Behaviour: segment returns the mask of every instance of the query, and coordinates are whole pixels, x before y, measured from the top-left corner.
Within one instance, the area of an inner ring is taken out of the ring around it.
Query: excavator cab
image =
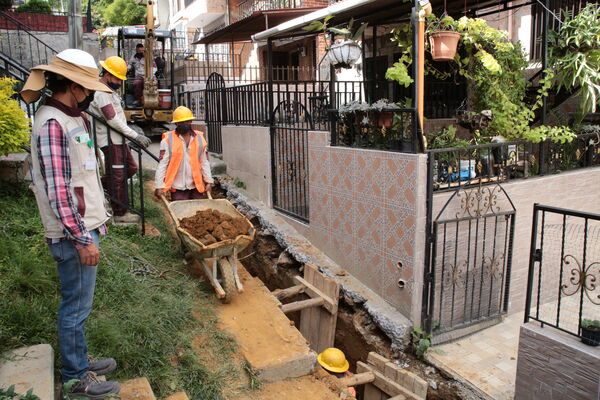
[[[148,35],[147,29],[143,27],[121,27],[118,32],[118,53],[128,64],[127,80],[123,86],[124,111],[128,121],[149,129],[144,129],[148,135],[158,134],[164,130],[164,126],[172,120],[173,78],[172,36],[170,31],[164,30],[152,30],[152,35]],[[137,52],[143,48],[143,53]]]

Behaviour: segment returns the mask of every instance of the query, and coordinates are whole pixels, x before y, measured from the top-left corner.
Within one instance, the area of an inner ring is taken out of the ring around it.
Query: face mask
[[[180,125],[176,127],[176,132],[180,135],[186,134],[187,132],[192,130],[191,124],[183,124],[185,125]]]
[[[94,93],[92,92],[91,94],[86,97],[82,101],[77,103],[77,107],[80,111],[84,111],[88,109],[89,105],[90,105],[94,98]]]
[[[135,57],[139,59],[143,57],[144,53],[142,52],[137,52],[135,55]]]
[[[123,83],[120,83],[108,82],[108,86],[112,89],[116,91],[121,88],[122,84]]]

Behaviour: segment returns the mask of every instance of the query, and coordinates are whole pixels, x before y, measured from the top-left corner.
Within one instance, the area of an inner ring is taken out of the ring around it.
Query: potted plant
[[[598,346],[600,343],[600,320],[584,319],[581,322],[581,339],[583,343],[592,346]]]
[[[392,127],[393,118],[394,114],[394,110],[399,110],[400,108],[394,103],[390,102],[386,99],[381,99],[371,105],[371,109],[377,112],[377,122],[378,126],[388,129]]]
[[[329,46],[327,55],[334,68],[351,68],[354,63],[360,58],[362,51],[360,44],[358,42],[368,24],[364,23],[357,27],[354,24],[354,19],[350,19],[347,25],[342,27],[328,27],[328,22],[333,16],[330,15],[322,21],[314,21],[303,29],[309,31],[321,31],[326,32],[343,37],[335,43],[333,43]]]
[[[433,61],[449,61],[453,60],[457,50],[458,44],[461,34],[455,31],[453,27],[454,19],[445,17],[440,19],[434,19],[434,24],[428,28],[429,34],[430,50]]]

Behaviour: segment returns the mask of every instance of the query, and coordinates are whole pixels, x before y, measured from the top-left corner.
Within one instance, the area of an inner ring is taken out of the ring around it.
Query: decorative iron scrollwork
[[[567,282],[562,284],[561,289],[562,294],[566,296],[572,296],[582,291],[591,302],[596,305],[600,305],[600,293],[594,293],[597,289],[600,291],[600,286],[598,282],[600,278],[600,262],[593,262],[586,267],[581,264],[578,259],[571,255],[567,255],[563,257],[563,261],[566,266],[571,266],[571,260],[575,262],[576,266],[570,269],[570,277]]]
[[[469,190],[460,190],[456,196],[460,201],[460,209],[456,214],[456,218],[460,218],[463,216],[467,216],[475,218],[479,218],[488,214],[493,215],[500,212],[500,208],[497,204],[498,200],[498,195],[500,191],[500,185],[495,185],[493,186],[479,186],[475,189]]]
[[[502,256],[495,255],[492,257],[488,257],[490,256],[484,258],[483,263],[484,270],[488,276],[493,276],[495,279],[500,280],[503,278],[504,272],[504,254],[500,255]]]
[[[456,266],[452,264],[446,264],[445,269],[451,271],[443,277],[444,285],[447,286],[451,286],[457,288],[463,288],[465,284],[468,271],[468,260],[464,260],[464,261]]]

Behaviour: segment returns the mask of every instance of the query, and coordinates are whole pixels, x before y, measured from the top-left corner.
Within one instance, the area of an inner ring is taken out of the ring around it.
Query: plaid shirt
[[[40,162],[41,174],[44,181],[46,191],[51,207],[63,225],[65,236],[73,242],[76,248],[80,249],[93,243],[92,237],[85,226],[74,202],[70,188],[71,178],[71,167],[68,146],[68,139],[57,121],[52,119],[47,121],[42,127],[38,136],[38,157]],[[100,234],[107,234],[107,228],[103,224],[99,229]]]

